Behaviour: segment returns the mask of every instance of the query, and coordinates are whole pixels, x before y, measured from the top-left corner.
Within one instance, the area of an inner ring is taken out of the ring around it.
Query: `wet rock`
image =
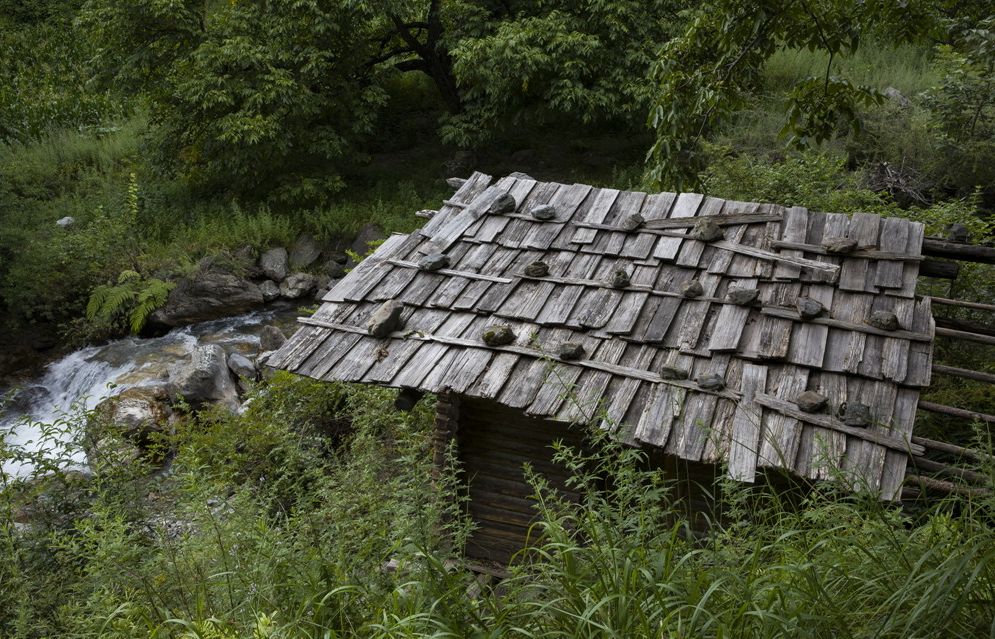
[[[857,240],[850,238],[839,238],[828,242],[823,245],[828,254],[849,254],[856,250],[858,246]]]
[[[89,466],[94,469],[109,466],[129,465],[143,459],[153,463],[160,463],[164,457],[160,436],[168,432],[170,411],[165,402],[167,395],[163,387],[129,388],[120,394],[103,401],[96,408],[86,425],[83,447]]]
[[[828,404],[828,398],[814,391],[809,390],[803,392],[796,397],[794,401],[800,410],[807,413],[816,413],[823,412],[826,408]]]
[[[554,220],[557,216],[557,211],[555,206],[549,204],[545,204],[534,207],[530,211],[530,215],[534,218],[541,221],[547,221]]]
[[[291,249],[288,260],[289,268],[295,270],[299,270],[306,269],[318,259],[321,253],[321,248],[312,235],[306,233],[299,236]]]
[[[67,229],[73,226],[76,221],[74,217],[70,216],[66,216],[56,221],[56,225],[63,229]]]
[[[270,302],[276,299],[280,296],[280,292],[279,285],[275,282],[271,280],[267,280],[259,284],[259,289],[262,295],[264,302]]]
[[[536,261],[526,266],[524,270],[524,274],[529,277],[536,278],[546,277],[549,273],[549,265],[541,261]]]
[[[810,320],[820,316],[825,312],[825,307],[819,302],[810,298],[804,297],[799,297],[796,301],[796,309],[798,310],[800,317],[804,320]]]
[[[253,380],[256,378],[256,368],[254,363],[247,357],[239,353],[232,353],[228,355],[227,365],[230,371],[238,378],[243,378]]]
[[[149,317],[149,326],[174,327],[244,313],[264,303],[263,293],[256,284],[228,272],[213,270],[180,280],[168,296],[166,303]]]
[[[287,278],[282,281],[280,285],[280,292],[281,296],[287,299],[299,299],[315,289],[317,282],[315,276],[307,273],[298,272],[290,274]]]
[[[730,288],[725,298],[734,304],[746,306],[755,304],[758,301],[760,293],[758,289]]]
[[[272,325],[266,325],[261,331],[259,337],[261,351],[274,351],[280,348],[286,341],[286,337],[282,331],[277,327]]]
[[[689,234],[691,238],[706,242],[712,242],[724,238],[724,233],[721,227],[715,221],[706,217],[698,220]]]
[[[509,325],[506,324],[490,325],[483,331],[482,338],[485,343],[490,346],[502,346],[514,342],[516,336]]]
[[[189,362],[178,364],[170,370],[169,395],[179,396],[192,405],[197,406],[210,402],[220,403],[233,409],[238,406],[237,390],[229,372],[226,355],[221,346],[214,344],[197,346],[193,351]]]
[[[701,297],[704,293],[703,287],[700,281],[696,279],[687,282],[682,285],[680,291],[683,297],[691,299]]]
[[[504,192],[499,195],[488,207],[485,212],[488,215],[496,215],[514,212],[517,207],[517,203],[515,199],[510,193]]]
[[[643,226],[645,222],[645,220],[642,215],[636,213],[626,217],[621,224],[621,228],[625,231],[630,232],[635,231]]]
[[[617,289],[623,289],[629,287],[631,283],[630,276],[623,270],[618,270],[613,273],[610,283],[611,287]]]
[[[404,308],[402,303],[396,300],[389,300],[381,305],[372,315],[367,322],[366,327],[369,334],[376,338],[384,338],[401,327],[401,314]]]
[[[581,359],[585,353],[585,349],[581,344],[573,342],[566,342],[559,345],[557,349],[557,355],[561,360],[568,361],[573,361]]]
[[[723,377],[717,374],[704,374],[696,380],[698,384],[702,389],[715,391],[722,390],[725,386],[725,381]]]
[[[276,282],[282,281],[287,275],[289,271],[288,260],[288,254],[285,248],[279,247],[267,251],[263,253],[259,260],[259,265],[264,274],[267,278]]]
[[[666,380],[688,380],[689,374],[687,370],[671,365],[665,365],[660,370],[660,377]]]
[[[419,270],[429,272],[436,271],[448,267],[450,263],[450,259],[447,255],[440,253],[432,253],[421,258],[418,262],[418,266]]]
[[[949,242],[966,243],[970,241],[970,233],[968,229],[965,225],[958,223],[950,224],[946,229],[947,235],[946,237]]]
[[[900,330],[901,326],[897,317],[893,312],[885,311],[874,311],[866,321],[867,324],[881,330],[890,331]]]
[[[455,191],[460,189],[466,182],[467,180],[463,178],[455,177],[446,178],[446,182],[449,187]]]
[[[840,407],[840,418],[847,426],[862,427],[866,427],[871,425],[872,421],[872,416],[870,407],[861,403],[851,402],[847,402]]]

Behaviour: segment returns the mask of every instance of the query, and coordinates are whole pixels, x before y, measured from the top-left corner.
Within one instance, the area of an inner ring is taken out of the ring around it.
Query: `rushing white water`
[[[198,344],[220,344],[226,351],[253,354],[259,351],[259,332],[269,323],[291,328],[292,308],[257,312],[176,329],[161,337],[143,339],[131,337],[81,349],[49,364],[42,376],[11,389],[0,389],[0,397],[10,397],[6,410],[0,414],[0,435],[6,445],[34,452],[49,448],[53,454],[64,454],[77,464],[84,461],[82,450],[59,451],[67,435],[61,427],[75,414],[96,407],[100,402],[129,388],[159,384],[165,381],[170,367],[186,360]],[[11,475],[23,475],[31,470],[31,466],[9,461],[0,470]]]

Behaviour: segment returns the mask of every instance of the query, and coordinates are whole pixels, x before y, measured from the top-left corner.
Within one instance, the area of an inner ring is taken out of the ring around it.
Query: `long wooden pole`
[[[911,437],[912,442],[921,446],[928,450],[932,450],[946,453],[957,456],[970,458],[982,462],[995,462],[995,456],[993,456],[978,450],[963,447],[952,444],[918,436]]]
[[[978,495],[978,496],[990,494],[991,490],[987,488],[962,486],[951,482],[914,474],[907,474],[905,478],[905,483],[920,487],[924,489],[951,494],[958,494],[971,496]]]
[[[995,248],[947,241],[931,238],[925,238],[923,244],[921,254],[932,256],[979,263],[995,264]]]
[[[938,327],[935,330],[935,335],[940,336],[947,337],[991,345],[995,345],[995,337],[989,336],[946,328]]]
[[[918,404],[919,409],[973,421],[983,421],[989,423],[995,423],[995,415],[991,415],[979,412],[948,406],[931,402],[920,400]]]
[[[912,456],[912,462],[917,470],[935,472],[980,484],[988,486],[994,482],[993,478],[985,474],[967,469],[951,466],[919,456]]]
[[[975,309],[980,310],[995,311],[995,305],[944,298],[941,297],[931,296],[930,299],[933,303],[943,305]]]
[[[988,383],[995,384],[995,374],[988,373],[938,364],[933,364],[932,368],[933,372],[943,375],[947,375],[969,379]]]

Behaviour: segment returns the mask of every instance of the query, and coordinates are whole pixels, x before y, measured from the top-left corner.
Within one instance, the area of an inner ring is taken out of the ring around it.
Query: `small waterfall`
[[[259,333],[266,324],[276,324],[288,332],[293,329],[294,307],[281,307],[207,322],[177,329],[161,337],[144,339],[131,336],[102,345],[83,348],[49,364],[42,376],[13,389],[0,389],[0,397],[11,396],[10,401],[0,416],[0,435],[6,444],[37,452],[40,446],[59,445],[51,441],[42,443],[42,436],[47,427],[81,409],[90,410],[107,398],[131,388],[166,383],[170,367],[186,360],[198,344],[219,344],[227,351],[252,355],[259,350]],[[0,471],[13,475],[22,475],[30,471],[28,467],[5,463]],[[81,464],[85,461],[81,451],[72,451],[72,459]]]

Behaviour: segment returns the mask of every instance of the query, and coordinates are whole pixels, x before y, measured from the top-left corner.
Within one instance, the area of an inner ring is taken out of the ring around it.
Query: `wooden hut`
[[[497,180],[477,172],[416,233],[392,236],[327,293],[321,307],[268,363],[315,379],[370,383],[439,395],[436,441],[438,459],[453,439],[470,489],[469,510],[480,525],[471,542],[470,554],[502,560],[521,545],[533,512],[521,466],[526,461],[561,487],[565,472],[550,460],[552,440],[581,441],[575,423],[594,423],[692,473],[724,472],[745,483],[771,467],[813,481],[837,475],[888,500],[899,499],[910,457],[922,458],[927,446],[912,437],[920,390],[929,385],[935,328],[930,299],[915,296],[924,242],[923,225],[905,219],[812,212],[805,209],[724,200],[690,193],[644,193],[542,182],[517,174]]]

